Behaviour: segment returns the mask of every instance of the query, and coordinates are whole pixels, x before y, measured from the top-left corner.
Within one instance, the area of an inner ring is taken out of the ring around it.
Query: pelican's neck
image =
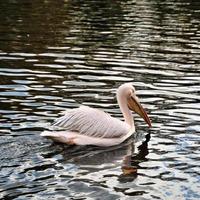
[[[132,116],[131,112],[128,107],[127,97],[124,95],[123,95],[121,90],[118,90],[117,93],[117,99],[119,106],[124,118],[126,124],[127,123],[131,128],[134,124],[133,116]]]

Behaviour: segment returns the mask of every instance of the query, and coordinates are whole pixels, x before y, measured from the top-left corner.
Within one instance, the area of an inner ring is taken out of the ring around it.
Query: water
[[[196,1],[173,0],[165,1],[154,0],[102,1],[21,1],[9,0],[0,2],[0,111],[1,115],[0,124],[0,199],[7,199],[139,199],[185,199],[189,200],[200,199],[200,180],[199,176],[200,164],[199,150],[200,138],[200,66],[200,28],[199,24],[200,16],[200,3]],[[137,134],[122,144],[115,147],[106,148],[70,146],[52,143],[53,142],[40,136],[41,131],[58,116],[61,111],[77,107],[81,104],[99,108],[121,119],[122,115],[117,105],[115,95],[116,89],[121,83],[132,82],[135,86],[142,103],[148,111],[153,127],[149,130],[141,118],[136,117]],[[128,164],[136,173],[127,173],[124,167]]]

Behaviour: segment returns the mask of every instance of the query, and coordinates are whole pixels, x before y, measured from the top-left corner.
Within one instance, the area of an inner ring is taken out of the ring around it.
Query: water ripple
[[[101,196],[105,199],[199,199],[199,153],[200,111],[199,96],[200,70],[199,65],[200,41],[199,18],[200,6],[197,1],[183,2],[171,0],[167,1],[132,1],[120,2],[88,0],[81,3],[74,1],[49,1],[33,3],[10,1],[1,2],[0,11],[0,109],[1,116],[0,123],[0,199],[97,199]],[[40,132],[46,128],[63,110],[75,108],[82,104],[102,109],[121,120],[122,115],[118,107],[115,96],[117,87],[124,82],[131,82],[135,87],[138,95],[152,120],[152,129],[147,129],[145,123],[138,116],[134,115],[137,131],[133,137],[118,146],[108,148],[72,146],[56,144],[39,136]],[[136,173],[129,173],[132,169]]]

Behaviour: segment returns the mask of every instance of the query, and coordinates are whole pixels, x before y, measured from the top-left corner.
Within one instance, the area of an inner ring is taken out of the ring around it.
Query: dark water
[[[0,2],[0,126],[0,199],[7,199],[113,199],[170,199],[186,200],[200,199],[200,152],[199,148],[200,140],[200,17],[200,1],[173,0],[163,1],[159,0],[97,1],[76,1],[64,0],[52,1],[48,0],[42,1],[8,0]],[[70,146],[55,144],[39,135],[42,130],[59,115],[60,111],[76,107],[82,104],[103,109],[115,117],[123,118],[116,103],[115,94],[116,89],[121,83],[132,82],[135,86],[142,103],[147,109],[153,123],[153,127],[150,131],[140,118],[136,116],[137,135],[117,147],[107,148]],[[122,168],[127,163],[137,171],[131,174],[126,174]]]

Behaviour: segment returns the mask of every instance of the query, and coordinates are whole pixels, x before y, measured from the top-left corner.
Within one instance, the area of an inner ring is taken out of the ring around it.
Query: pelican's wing
[[[92,108],[85,106],[81,106],[81,107],[74,109],[71,110],[65,113],[65,115],[57,119],[53,124],[53,126],[57,126],[65,128],[66,130],[75,131],[81,134],[93,137],[108,138],[120,137],[128,133],[129,129],[128,125],[118,119],[112,117],[108,114],[100,110]]]

